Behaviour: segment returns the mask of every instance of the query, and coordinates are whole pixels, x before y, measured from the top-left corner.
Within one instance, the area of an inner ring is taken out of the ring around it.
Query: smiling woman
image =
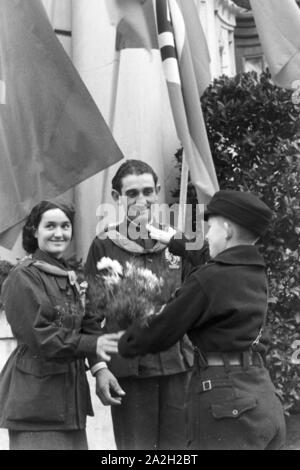
[[[44,252],[48,253],[57,258],[61,257],[66,249],[69,245],[72,235],[74,216],[74,212],[72,208],[62,203],[54,203],[50,201],[43,201],[34,207],[28,217],[23,230],[23,247],[28,254],[33,254],[38,248]]]
[[[35,233],[39,247],[42,251],[47,252],[56,258],[61,258],[69,244],[72,236],[72,223],[68,216],[59,208],[55,208],[47,211],[43,215],[40,223]]]
[[[9,429],[10,449],[15,450],[87,450],[87,444],[85,428],[87,415],[93,415],[89,388],[85,371],[84,358],[88,357],[90,364],[94,364],[99,360],[110,360],[110,355],[117,352],[118,333],[103,335],[98,315],[91,311],[85,312],[84,304],[74,271],[70,271],[62,256],[70,243],[72,237],[74,213],[72,209],[64,204],[43,201],[32,209],[23,229],[23,246],[29,255],[14,268],[3,285],[2,296],[7,318],[17,342],[17,347],[10,356],[0,376],[0,427]]]

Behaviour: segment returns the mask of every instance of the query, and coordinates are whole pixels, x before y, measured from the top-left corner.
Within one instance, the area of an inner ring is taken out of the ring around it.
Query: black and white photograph
[[[0,0],[0,450],[82,450],[97,451],[99,464],[133,467],[149,464],[200,465],[201,451],[300,450],[300,0]]]

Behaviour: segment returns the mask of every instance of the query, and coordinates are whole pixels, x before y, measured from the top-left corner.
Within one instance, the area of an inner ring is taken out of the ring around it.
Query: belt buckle
[[[202,382],[203,391],[208,391],[212,389],[212,385],[211,380],[207,380]]]

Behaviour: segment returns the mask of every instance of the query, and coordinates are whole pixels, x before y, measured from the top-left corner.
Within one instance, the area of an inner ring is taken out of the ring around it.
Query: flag
[[[293,82],[300,79],[300,10],[295,0],[250,0],[251,5],[255,21],[261,42],[264,54],[274,81],[277,85],[286,88],[293,88]]]
[[[166,200],[176,183],[177,172],[174,166],[174,155],[179,145],[171,113],[166,83],[162,69],[160,53],[158,49],[156,26],[153,1],[130,0],[137,11],[130,16],[127,2],[111,0],[72,0],[72,58],[80,74],[101,111],[125,157],[138,159],[148,162],[155,169],[162,184],[161,199]],[[100,218],[96,213],[99,206],[112,202],[111,193],[111,181],[118,168],[116,164],[76,187],[75,194],[77,213],[76,249],[77,255],[85,258],[92,239],[95,235],[97,222]],[[141,27],[137,18],[144,18],[148,28]],[[124,23],[131,24],[126,29]],[[149,53],[149,42],[152,48]],[[98,226],[97,231],[102,229]]]
[[[63,46],[69,57],[72,57],[72,4],[73,0],[41,0],[53,29],[56,35],[60,42]]]
[[[251,9],[250,4],[250,0],[233,0],[234,3],[241,8],[247,9],[247,10]]]
[[[127,48],[144,48],[150,51],[152,48],[158,48],[156,33],[155,16],[154,18],[152,1],[146,0],[107,0],[110,1],[114,1],[118,18],[116,42],[116,50],[121,50]]]
[[[0,197],[1,204],[0,219],[0,244],[10,249],[14,244],[18,228],[35,204],[44,199],[55,197],[121,159],[122,154],[91,96],[54,33],[40,0],[1,0],[0,5]]]
[[[156,0],[157,21],[159,42],[174,120],[178,136],[182,143],[189,168],[192,181],[196,189],[199,203],[208,203],[211,197],[218,189],[218,184],[210,149],[200,101],[200,97],[210,81],[209,62],[209,56],[206,42],[195,5],[193,1],[179,0]]]

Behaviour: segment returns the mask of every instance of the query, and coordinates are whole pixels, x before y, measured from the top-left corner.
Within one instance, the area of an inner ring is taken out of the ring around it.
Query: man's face
[[[136,223],[143,224],[150,222],[151,214],[151,207],[153,204],[158,202],[158,189],[155,185],[152,173],[143,173],[145,174],[137,175],[133,174],[125,176],[122,180],[121,196],[126,198],[125,201],[127,204],[127,215],[130,220],[134,220]]]
[[[213,258],[226,249],[227,245],[227,237],[228,231],[227,233],[226,227],[224,223],[225,222],[223,218],[218,216],[209,216],[208,223],[209,229],[207,233],[205,238],[207,239],[209,246],[209,250],[211,258]]]

